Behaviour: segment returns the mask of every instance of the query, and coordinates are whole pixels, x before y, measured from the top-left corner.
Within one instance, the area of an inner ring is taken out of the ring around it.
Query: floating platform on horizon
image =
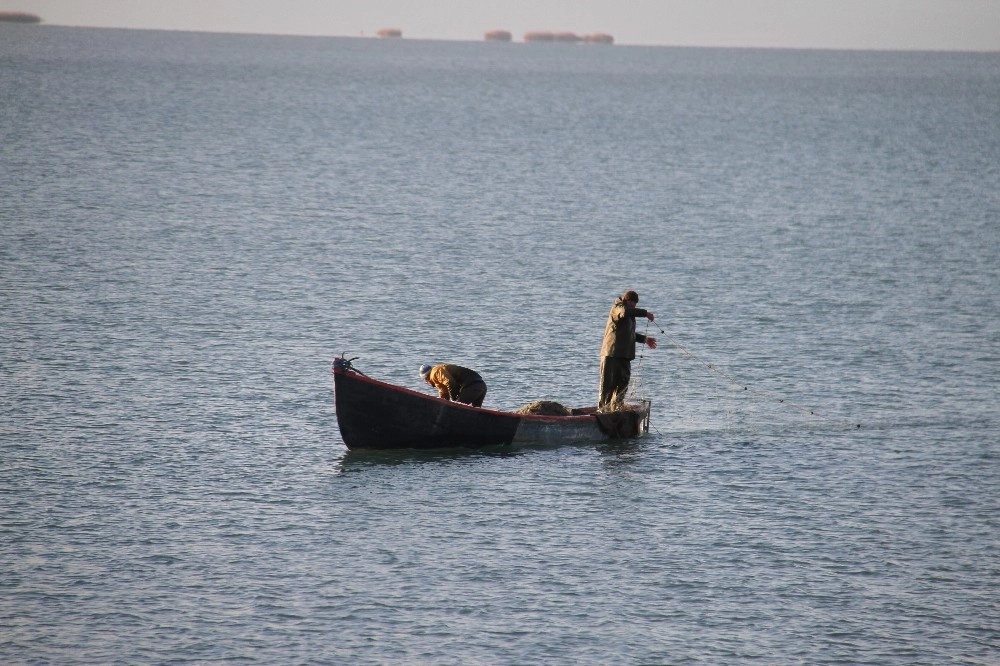
[[[485,41],[510,42],[512,41],[512,32],[505,30],[492,30],[485,33],[484,37]]]
[[[524,34],[524,43],[577,43],[600,44],[613,44],[614,40],[612,35],[605,33],[595,33],[581,36],[571,32],[529,31]]]
[[[42,22],[42,18],[36,15],[24,12],[8,11],[0,11],[0,22],[4,22],[28,24],[37,24]]]

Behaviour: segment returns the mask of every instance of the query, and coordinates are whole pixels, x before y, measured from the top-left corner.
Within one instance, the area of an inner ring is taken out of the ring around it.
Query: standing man
[[[624,400],[631,375],[631,360],[635,358],[635,343],[644,343],[651,349],[656,349],[657,345],[655,338],[636,333],[636,317],[645,317],[650,321],[654,321],[654,313],[637,307],[639,299],[637,292],[630,290],[616,300],[610,311],[606,325],[601,354],[601,374],[598,406],[600,410],[613,409],[621,405]]]
[[[420,367],[420,375],[426,382],[438,390],[439,397],[445,399],[471,405],[475,407],[481,407],[487,392],[487,387],[483,379],[477,372],[461,366],[449,364],[441,364],[436,366],[424,365]]]

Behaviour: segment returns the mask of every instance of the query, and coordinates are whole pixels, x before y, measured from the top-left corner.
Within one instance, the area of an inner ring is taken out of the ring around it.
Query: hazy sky
[[[1000,51],[1000,0],[0,0],[0,10],[31,12],[42,17],[46,23],[61,25],[342,36],[370,36],[382,28],[400,28],[405,38],[479,40],[488,29],[508,29],[519,42],[526,31],[543,30],[611,34],[619,44],[831,48],[959,50]]]

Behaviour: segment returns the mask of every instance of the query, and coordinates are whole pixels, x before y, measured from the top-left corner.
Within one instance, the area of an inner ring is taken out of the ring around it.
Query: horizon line
[[[535,47],[548,45],[557,48],[571,48],[575,46],[612,48],[618,47],[670,48],[810,51],[867,52],[923,53],[956,53],[999,54],[1000,49],[909,47],[872,46],[868,47],[826,46],[759,45],[743,44],[706,44],[619,42],[616,37],[613,44],[601,44],[546,42],[533,42],[521,40],[501,41],[492,41],[484,38],[412,37],[405,36],[386,38],[379,37],[376,30],[369,34],[352,35],[297,32],[264,32],[241,30],[219,30],[184,28],[166,28],[78,25],[51,23],[43,19],[40,23],[28,24],[9,23],[27,29],[36,29],[49,27],[106,30],[125,30],[206,34],[341,39],[360,39],[391,42],[396,41],[436,41],[464,43],[519,44]]]

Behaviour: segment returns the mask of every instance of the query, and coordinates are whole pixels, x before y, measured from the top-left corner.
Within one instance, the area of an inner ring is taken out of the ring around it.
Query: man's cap
[[[425,364],[420,367],[420,377],[426,378],[432,370],[433,366]]]

